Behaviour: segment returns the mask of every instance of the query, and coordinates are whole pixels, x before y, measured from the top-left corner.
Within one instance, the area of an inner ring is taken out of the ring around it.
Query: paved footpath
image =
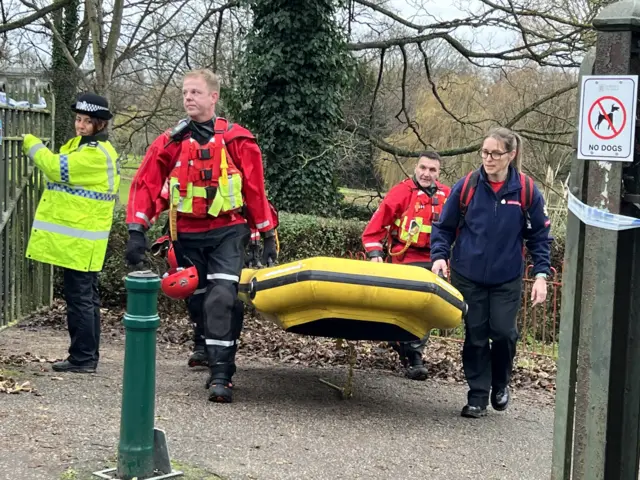
[[[205,468],[227,479],[348,479],[547,480],[550,472],[553,416],[553,407],[539,402],[536,395],[517,391],[508,412],[493,412],[478,421],[458,416],[465,397],[465,387],[436,381],[413,382],[388,372],[356,371],[354,380],[355,392],[351,400],[341,400],[335,392],[317,380],[320,376],[338,384],[346,378],[344,369],[315,369],[277,364],[270,360],[248,362],[239,357],[234,404],[220,405],[207,402],[204,386],[207,371],[187,369],[185,355],[162,345],[158,346],[156,424],[167,431],[172,459]],[[103,339],[100,368],[94,375],[59,374],[50,370],[50,363],[32,363],[18,367],[0,365],[0,369],[9,369],[33,383],[41,396],[25,393],[10,395],[0,393],[0,479],[57,480],[67,468],[99,470],[116,454],[119,430],[123,349],[122,339]],[[29,353],[51,359],[65,357],[68,341],[65,332],[51,330],[29,331],[10,328],[0,332],[0,355]]]

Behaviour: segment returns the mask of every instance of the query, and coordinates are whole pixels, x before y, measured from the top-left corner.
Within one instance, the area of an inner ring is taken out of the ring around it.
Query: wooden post
[[[562,313],[559,351],[552,473],[551,479],[609,480],[638,479],[640,387],[640,318],[640,278],[638,272],[640,257],[640,230],[633,229],[620,232],[586,225],[570,212],[567,227]],[[638,54],[640,22],[640,0],[628,0],[609,5],[594,19],[593,24],[598,31],[595,59],[586,57],[580,74],[617,75],[640,73]],[[572,168],[571,193],[585,204],[616,214],[639,217],[640,211],[633,203],[640,203],[640,172],[630,163],[576,160]]]

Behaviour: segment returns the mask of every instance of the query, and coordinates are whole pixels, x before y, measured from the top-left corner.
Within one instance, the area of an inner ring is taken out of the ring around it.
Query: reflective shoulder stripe
[[[66,154],[62,154],[61,156],[60,154],[60,176],[61,182],[65,183],[69,183],[69,170],[68,157]]]
[[[103,201],[115,201],[116,197],[116,194],[97,192],[80,188],[76,188],[54,182],[47,182],[46,186],[48,190],[58,191],[90,199],[98,200]]]
[[[34,145],[29,149],[28,155],[31,160],[34,160],[35,158],[36,153],[40,150],[46,148],[43,143],[38,143]]]
[[[88,231],[66,226],[56,224],[39,220],[34,220],[33,224],[33,228],[53,233],[60,234],[82,239],[91,240],[107,240],[109,237],[110,231]]]

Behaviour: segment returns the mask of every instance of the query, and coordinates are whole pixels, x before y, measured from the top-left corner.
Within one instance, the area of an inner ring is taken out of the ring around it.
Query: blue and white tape
[[[585,204],[578,199],[570,192],[568,192],[568,209],[584,223],[587,225],[608,230],[619,231],[636,228],[640,228],[640,218],[630,217],[611,213]]]

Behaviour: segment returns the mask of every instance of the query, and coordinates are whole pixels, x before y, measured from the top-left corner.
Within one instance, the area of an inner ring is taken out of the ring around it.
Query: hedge
[[[349,252],[354,253],[362,251],[361,234],[367,222],[356,219],[339,219],[281,212],[278,233],[281,248],[279,263],[283,263],[309,257],[322,256],[345,257]],[[116,210],[104,268],[100,275],[100,288],[103,308],[122,307],[126,306],[126,292],[124,286],[124,277],[129,273],[124,257],[128,235],[125,219],[125,206],[118,206]],[[560,276],[564,252],[564,239],[555,239],[552,245],[552,263]],[[184,306],[183,302],[177,302],[160,295],[159,309],[165,313],[176,312],[183,312]],[[166,213],[151,229],[147,236],[150,242],[159,237],[166,220]],[[148,256],[151,268],[161,275],[166,269],[166,262]],[[62,292],[61,276],[58,270],[55,281],[55,295],[60,296]],[[532,262],[528,256],[527,263]]]

